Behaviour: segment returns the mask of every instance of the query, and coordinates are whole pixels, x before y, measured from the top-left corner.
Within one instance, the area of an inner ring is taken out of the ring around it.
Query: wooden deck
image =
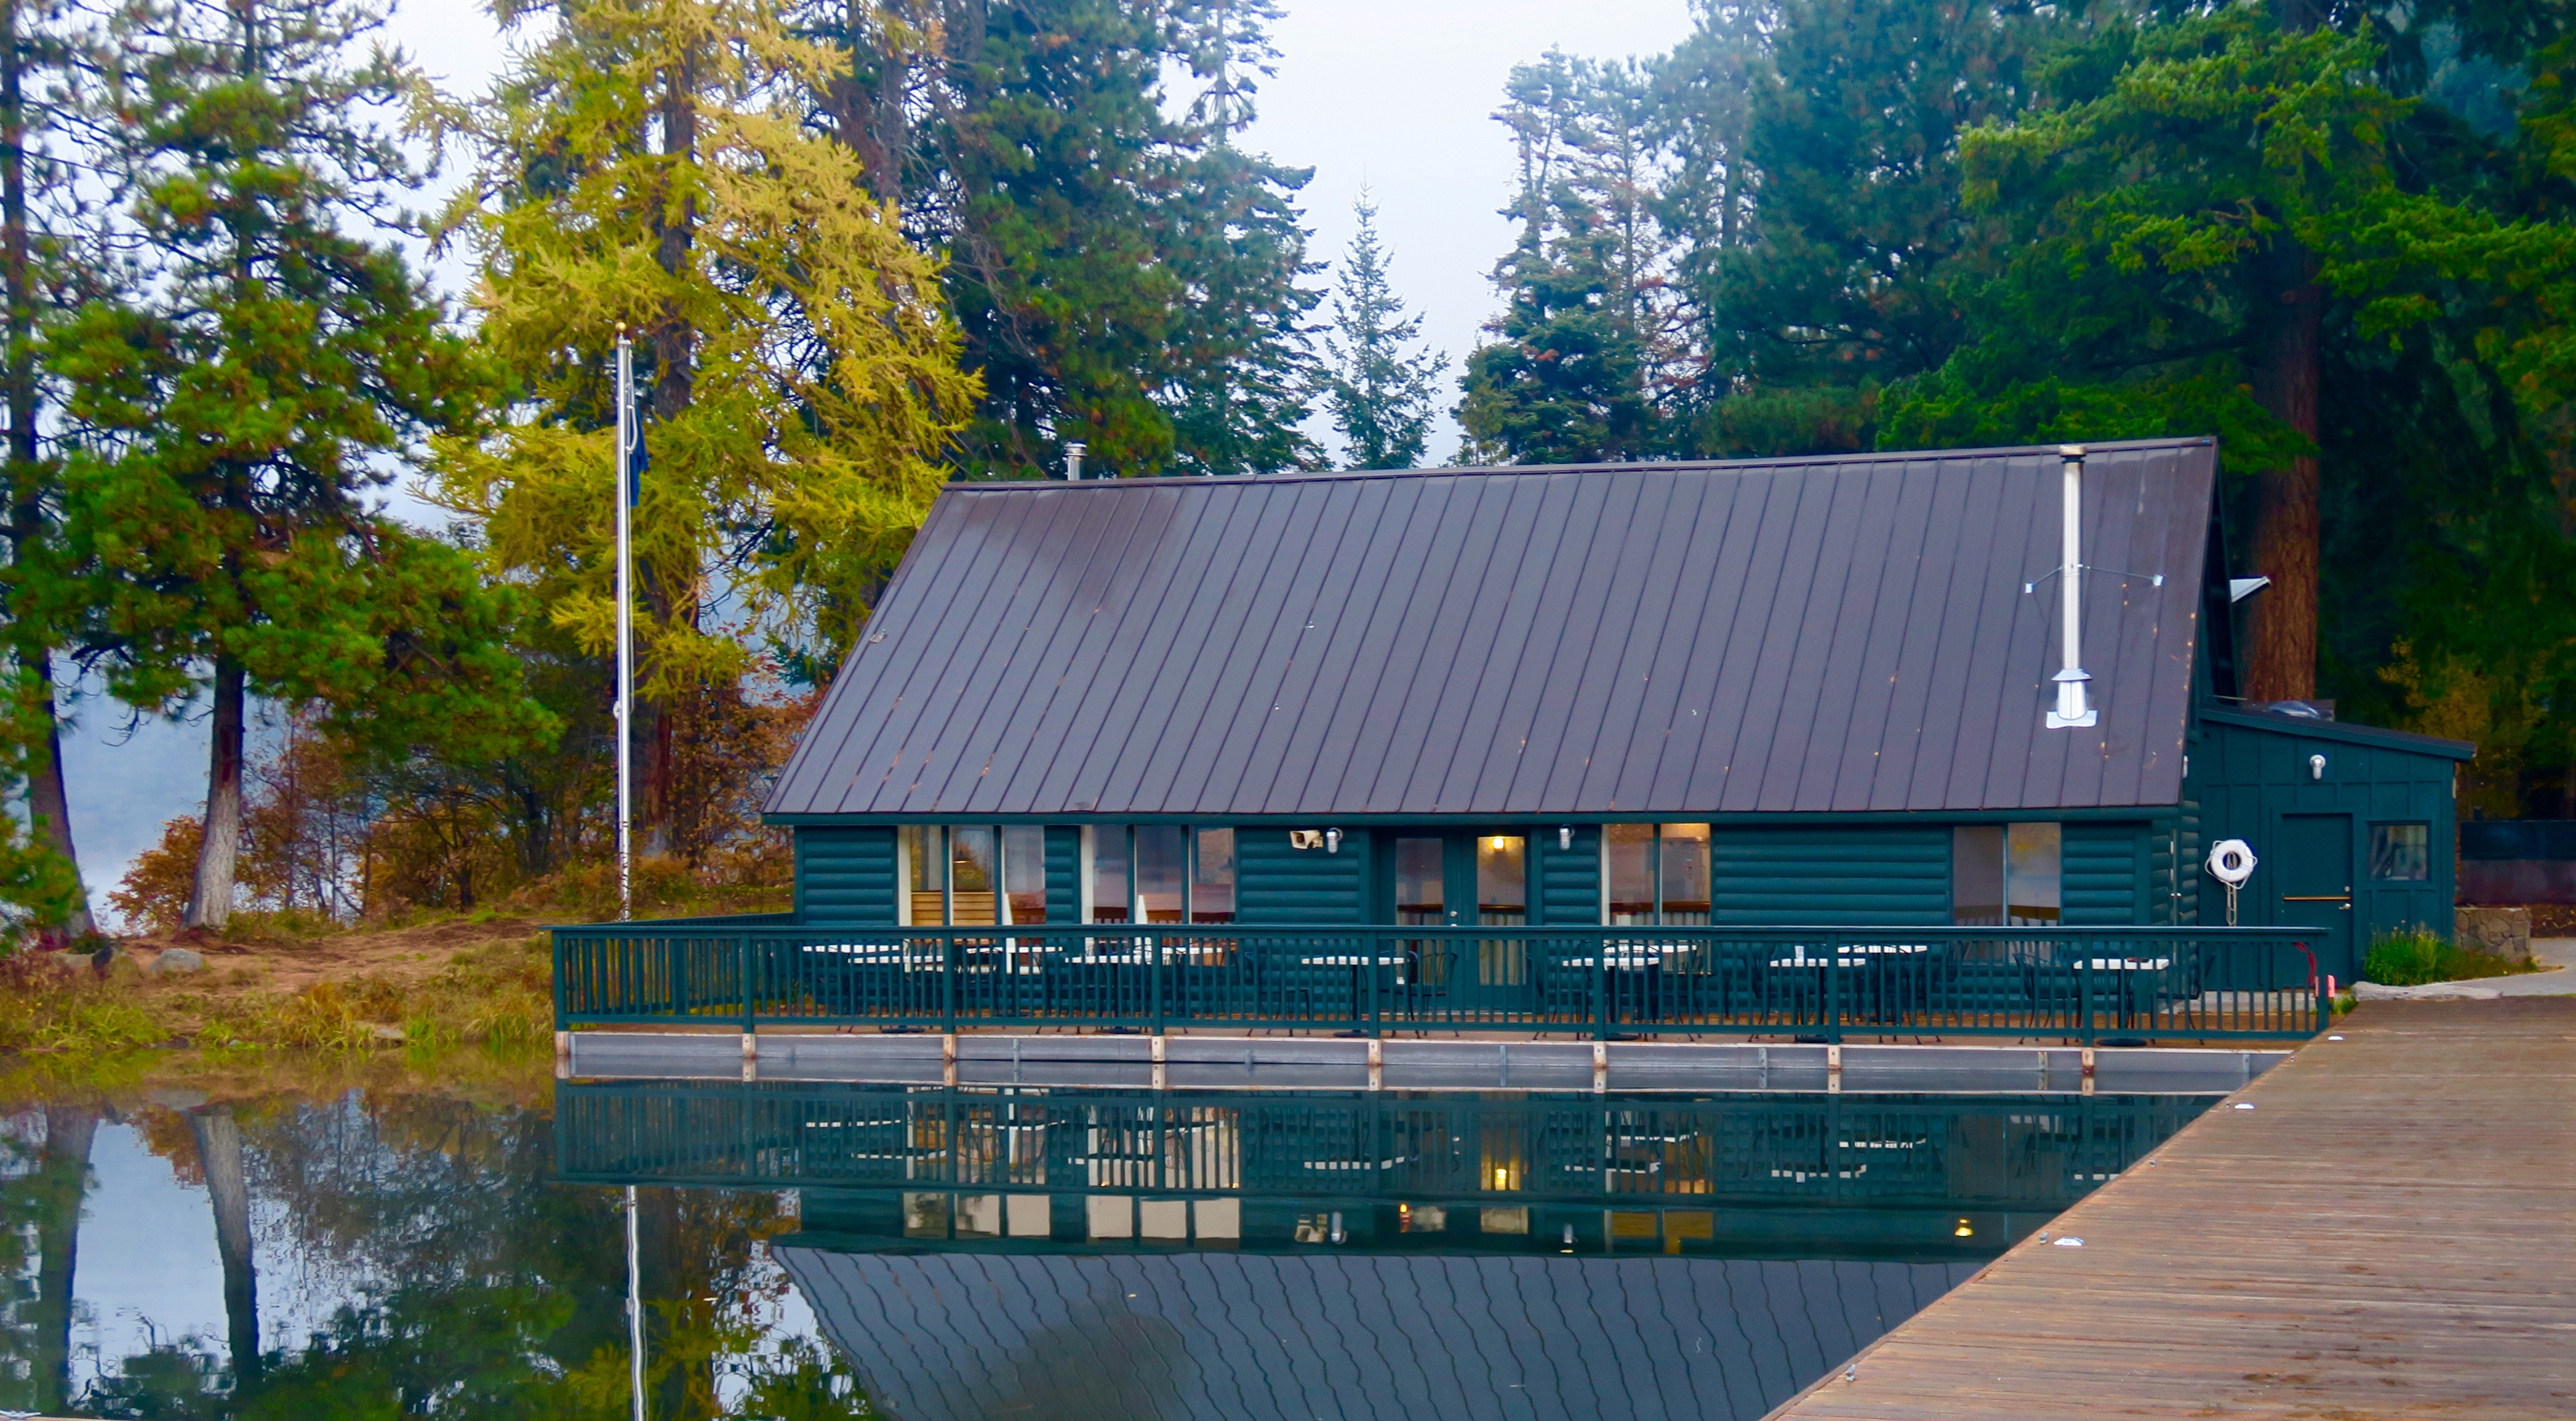
[[[1798,1418],[2355,1417],[2576,1417],[2576,997],[2463,1002],[2382,1002],[2365,1005],[2333,1041],[2320,1039],[2189,1126],[2147,1161],[2069,1210],[2041,1238],[2031,1238],[1773,1415]]]

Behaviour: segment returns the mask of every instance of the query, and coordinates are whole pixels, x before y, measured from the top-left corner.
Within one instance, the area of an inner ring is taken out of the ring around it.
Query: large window
[[[1613,824],[1605,827],[1604,846],[1608,920],[1613,925],[1650,924],[1706,924],[1711,920],[1712,884],[1709,824]]]
[[[2062,828],[2056,823],[1961,826],[1954,830],[1952,865],[1952,921],[1964,925],[2055,925],[2062,919]]]
[[[1081,830],[1080,873],[1081,900],[1077,922],[1226,923],[1235,920],[1237,869],[1233,829],[1168,826],[1104,826]],[[1047,831],[1040,826],[910,825],[898,829],[899,915],[903,925],[1003,926],[1048,923]]]
[[[1195,829],[1166,825],[1098,826],[1084,830],[1089,888],[1089,921],[1100,923],[1222,923],[1234,920],[1236,905],[1235,835],[1232,829]]]

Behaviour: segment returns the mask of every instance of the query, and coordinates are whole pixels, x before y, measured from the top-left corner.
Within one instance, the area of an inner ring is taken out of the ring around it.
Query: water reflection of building
[[[1019,1416],[1265,1421],[1289,1418],[1689,1417],[1702,1421],[1758,1417],[1965,1278],[1975,1264],[1694,1258],[1417,1257],[1323,1249],[1295,1255],[1195,1252],[1113,1256],[845,1253],[788,1245],[777,1253],[829,1336],[850,1357],[884,1412],[913,1421]]]
[[[1196,1418],[1586,1416],[1756,1418],[1966,1277],[1981,1261],[2143,1155],[2207,1105],[2177,1097],[1915,1096],[1165,1093],[663,1082],[564,1084],[557,1097],[558,1166],[571,1181],[797,1189],[801,1228],[772,1246],[884,1411],[911,1421],[1011,1416]]]
[[[560,1166],[569,1179],[800,1188],[810,1240],[849,1248],[923,1247],[1035,1252],[1181,1245],[1290,1250],[1322,1242],[1398,1250],[1726,1253],[1736,1256],[1979,1256],[2121,1171],[2205,1105],[2176,1097],[1730,1096],[1690,1099],[1506,1093],[1159,1095],[1098,1090],[988,1091],[797,1084],[567,1084],[559,1094]]]

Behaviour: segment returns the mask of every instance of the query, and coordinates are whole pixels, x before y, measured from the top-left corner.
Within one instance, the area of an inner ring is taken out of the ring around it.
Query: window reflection
[[[1012,827],[1001,829],[1002,865],[1005,899],[1009,922],[1016,925],[1044,924],[1047,920],[1045,831],[1038,827]]]
[[[1189,911],[1193,921],[1203,923],[1224,923],[1234,921],[1236,889],[1235,831],[1230,828],[1198,829],[1195,834],[1194,874]]]
[[[1604,833],[1610,924],[1625,925],[1653,923],[1655,914],[1653,860],[1655,826],[1643,824],[1615,824],[1607,826]]]
[[[938,826],[905,825],[898,831],[898,847],[906,889],[902,904],[904,924],[934,926],[945,923],[944,899],[946,855],[943,833]]]
[[[1119,827],[1100,827],[1084,831],[1091,845],[1091,889],[1092,921],[1098,923],[1123,923],[1129,921],[1129,831]]]
[[[1661,824],[1659,841],[1660,921],[1669,924],[1709,924],[1712,900],[1709,824]]]
[[[997,833],[990,826],[951,827],[949,831],[951,872],[951,923],[963,926],[992,926],[998,922]]]
[[[2054,822],[2025,824],[1961,826],[1953,831],[1952,878],[1952,921],[1964,925],[2053,925],[2062,920],[2062,826]]]
[[[1183,887],[1186,871],[1186,832],[1177,825],[1138,826],[1134,832],[1137,895],[1143,907],[1143,922],[1176,923],[1184,921]]]
[[[2370,859],[2372,878],[2405,881],[2424,881],[2429,879],[2429,825],[2423,822],[2372,825]]]

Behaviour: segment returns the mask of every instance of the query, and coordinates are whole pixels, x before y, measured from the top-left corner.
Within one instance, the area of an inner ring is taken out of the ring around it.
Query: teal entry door
[[[2270,871],[2270,889],[2275,898],[2272,920],[2275,925],[2308,927],[2317,930],[2309,945],[2316,955],[2318,972],[2348,984],[2358,977],[2353,908],[2353,818],[2347,814],[2284,814],[2277,841],[2261,867]]]
[[[1393,835],[1388,892],[1388,922],[1452,928],[1523,927],[1528,923],[1528,840],[1523,833],[1428,832]],[[1524,936],[1517,934],[1488,940],[1459,937],[1417,940],[1407,950],[1416,960],[1408,975],[1419,992],[1452,1008],[1521,1009],[1534,1003],[1535,986]]]

